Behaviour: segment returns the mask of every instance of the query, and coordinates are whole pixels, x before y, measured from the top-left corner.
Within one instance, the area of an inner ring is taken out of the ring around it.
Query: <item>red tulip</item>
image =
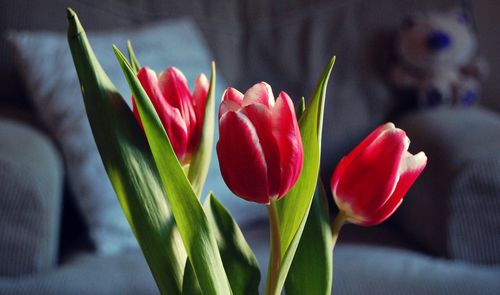
[[[249,89],[244,95],[234,88],[229,88],[224,92],[219,111],[219,139],[217,143],[217,153],[222,176],[231,191],[242,198],[254,202],[268,204],[271,198],[277,200],[284,196],[294,185],[302,169],[303,161],[303,150],[301,137],[292,101],[285,92],[281,92],[275,101],[271,88],[266,82],[261,82]]]
[[[408,190],[426,166],[427,158],[423,152],[413,155],[407,151],[410,141],[403,130],[397,128],[390,122],[377,128],[350,153],[342,159],[336,168],[331,180],[331,187],[335,201],[339,209],[345,214],[347,221],[357,224],[367,226],[379,224],[388,218],[399,206]]]
[[[192,155],[196,151],[200,141],[203,121],[205,112],[209,82],[204,74],[200,74],[196,79],[193,94],[191,94],[185,77],[182,72],[172,66],[158,75],[152,70],[146,67],[142,67],[137,74],[138,79],[149,97],[166,131],[175,152],[179,160],[183,164],[188,164],[191,160]],[[133,98],[133,108],[136,118],[140,123],[140,119],[134,99]]]

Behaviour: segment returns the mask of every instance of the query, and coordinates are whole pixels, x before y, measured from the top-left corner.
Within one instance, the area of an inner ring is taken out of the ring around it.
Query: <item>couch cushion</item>
[[[0,277],[0,289],[2,294],[9,294],[13,295],[20,294],[40,294],[49,295],[72,294],[86,295],[105,294],[135,295],[137,294],[152,295],[159,294],[158,289],[150,272],[143,255],[138,250],[107,257],[98,256],[93,253],[81,253],[68,262],[63,266],[59,268],[39,274],[18,278]]]
[[[427,294],[444,295],[497,294],[500,287],[500,267],[485,267],[472,265],[463,262],[431,257],[415,252],[391,248],[356,245],[339,245],[334,252],[334,263],[333,294],[363,294],[378,295],[397,294],[414,295]]]
[[[44,135],[26,125],[10,120],[0,118],[0,217],[0,276],[19,276],[48,271],[56,265],[58,257],[59,234],[61,213],[63,178],[63,165],[59,154],[52,142]]]
[[[425,151],[428,157],[428,165],[407,196],[401,207],[396,213],[393,220],[426,249],[431,254],[479,264],[500,264],[500,237],[498,233],[500,226],[500,115],[477,108],[463,109],[443,109],[415,114],[404,119],[398,125],[405,130],[412,141],[410,149]]]
[[[458,172],[451,194],[449,209],[449,219],[448,238],[450,257],[480,264],[500,264],[500,161],[500,157],[477,160]]]

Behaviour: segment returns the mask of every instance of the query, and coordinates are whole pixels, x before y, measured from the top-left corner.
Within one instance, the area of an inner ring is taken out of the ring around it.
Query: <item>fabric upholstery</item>
[[[449,210],[450,214],[449,218],[448,241],[450,256],[452,258],[466,261],[477,264],[500,265],[500,231],[500,157],[482,159],[469,165],[458,173],[455,184],[452,190]]]
[[[29,294],[62,295],[67,294],[96,295],[100,294],[121,295],[155,295],[159,293],[143,255],[137,250],[118,255],[105,257],[96,255],[93,253],[80,253],[62,266],[53,270],[32,275],[14,278],[6,277],[0,277],[0,294],[5,295],[24,295]]]
[[[15,277],[28,275],[49,270],[56,266],[58,256],[59,234],[61,211],[63,179],[63,166],[59,153],[49,139],[43,134],[24,124],[9,119],[0,119],[0,262],[0,277]]]
[[[340,245],[334,250],[333,294],[349,294],[394,295],[398,294],[413,295],[461,295],[484,294],[492,295],[497,294],[500,289],[500,267],[480,267],[464,263],[431,257],[407,250],[351,244],[352,245]]]
[[[495,113],[478,108],[469,109],[439,109],[434,111],[418,113],[402,119],[398,126],[406,130],[412,142],[409,148],[415,151],[424,150],[427,154],[429,162],[421,177],[407,196],[400,209],[396,212],[394,220],[400,226],[429,252],[434,255],[480,264],[500,264],[498,251],[491,250],[500,248],[499,228],[500,196],[500,117]]]

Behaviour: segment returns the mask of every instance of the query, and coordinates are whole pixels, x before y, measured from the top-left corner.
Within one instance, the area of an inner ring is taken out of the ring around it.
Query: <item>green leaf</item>
[[[289,193],[277,203],[281,241],[281,250],[282,256],[277,291],[281,290],[283,286],[306,222],[309,210],[313,197],[320,167],[321,138],[322,130],[324,106],[327,84],[335,60],[334,56],[325,69],[317,85],[314,93],[308,104],[307,108],[300,118],[299,123],[304,151],[304,162],[302,171],[297,182]]]
[[[304,290],[308,290],[308,294],[321,295],[319,294],[331,295],[333,269],[332,258],[332,246],[331,230],[329,220],[328,206],[326,198],[326,194],[323,186],[319,184],[317,187],[316,192],[300,242],[285,283],[286,295],[300,295],[304,293]]]
[[[68,40],[80,83],[87,113],[94,137],[104,165],[124,212],[144,254],[158,286],[162,294],[181,294],[182,273],[184,265],[182,245],[177,237],[175,226],[168,208],[165,194],[161,180],[149,147],[145,138],[130,109],[107,76],[98,61],[90,45],[76,14],[68,8]]]
[[[297,117],[299,121],[301,117],[304,112],[306,107],[305,102],[305,98],[302,96],[296,108],[296,117]]]
[[[246,241],[238,225],[227,210],[216,198],[212,193],[210,193],[203,206],[211,227],[216,237],[217,243],[222,259],[231,287],[233,294],[258,295],[258,288],[260,280],[260,269],[256,258],[250,247]],[[201,289],[191,265],[187,260],[184,274],[183,287],[183,294],[195,295],[196,294],[201,294]]]
[[[130,40],[128,40],[127,43],[127,47],[130,63],[135,73],[137,73],[141,68],[141,66],[138,60],[137,59]]]
[[[258,288],[260,280],[260,269],[256,258],[250,247],[247,243],[238,225],[227,210],[215,197],[212,192],[207,198],[204,204],[204,208],[212,228],[216,236],[218,246],[231,287],[234,294],[241,294],[250,295],[254,294],[258,295]]]
[[[182,294],[185,295],[199,295],[203,294],[201,288],[194,272],[194,270],[189,260],[187,258],[184,273],[183,285],[183,289]]]
[[[207,95],[207,99],[203,124],[202,134],[201,137],[197,152],[193,156],[189,169],[188,178],[197,196],[200,197],[208,172],[212,153],[212,149],[214,137],[214,116],[215,100],[214,98],[215,94],[216,76],[215,63],[212,61],[211,71],[210,86]]]
[[[130,87],[138,108],[139,114],[165,190],[170,208],[174,217],[187,253],[204,294],[231,294],[229,283],[224,269],[215,238],[202,207],[173,150],[171,143],[151,102],[126,59],[116,46],[113,46],[115,53]]]

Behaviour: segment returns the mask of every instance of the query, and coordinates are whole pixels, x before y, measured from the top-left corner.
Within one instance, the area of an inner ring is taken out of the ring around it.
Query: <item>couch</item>
[[[94,144],[81,127],[86,118],[72,108],[81,102],[80,90],[68,78],[73,70],[71,62],[62,61],[68,53],[64,42],[66,25],[65,8],[69,5],[77,11],[105,68],[124,94],[127,86],[107,63],[113,63],[110,44],[131,38],[143,63],[158,67],[179,64],[189,78],[213,58],[218,66],[218,95],[228,84],[242,90],[261,80],[271,83],[275,93],[283,88],[294,99],[310,95],[316,80],[329,57],[335,53],[337,58],[327,95],[321,177],[327,182],[337,161],[374,127],[389,119],[408,132],[413,152],[424,150],[429,157],[429,165],[394,216],[382,225],[370,228],[345,225],[334,253],[334,294],[498,294],[500,289],[500,136],[500,88],[496,81],[500,74],[499,45],[495,40],[494,28],[500,21],[492,18],[499,5],[485,0],[472,2],[447,0],[437,1],[388,0],[384,1],[246,1],[138,1],[120,0],[98,1],[7,1],[1,0],[0,90],[0,294],[157,294],[156,286],[143,257],[121,220],[112,191],[98,190],[98,184],[107,180],[93,157],[81,152]],[[412,12],[447,8],[460,5],[474,17],[482,51],[490,64],[490,79],[485,83],[481,105],[470,108],[440,108],[391,117],[395,99],[386,80],[393,49],[391,37],[403,16]],[[218,176],[208,181],[240,224],[247,240],[255,251],[264,273],[267,263],[268,237],[265,213],[261,208],[239,201],[224,188]],[[96,195],[91,204],[81,201],[89,194]],[[95,230],[108,227],[113,231]],[[184,37],[171,42],[171,37]]]

